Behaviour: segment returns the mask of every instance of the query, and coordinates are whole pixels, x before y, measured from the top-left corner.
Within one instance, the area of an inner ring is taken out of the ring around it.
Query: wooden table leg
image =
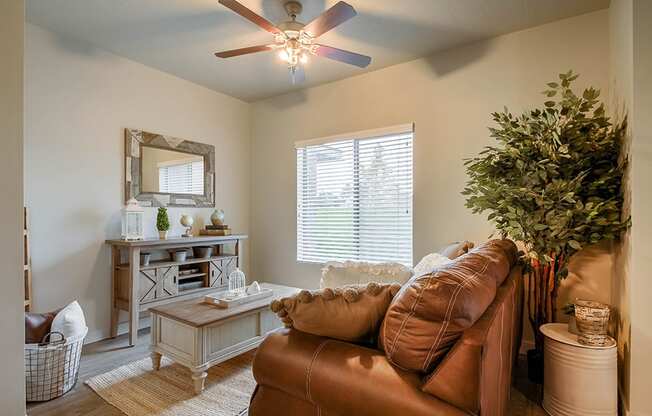
[[[199,369],[192,370],[192,378],[194,386],[194,390],[196,394],[200,393],[204,390],[204,386],[205,380],[207,376],[206,368],[201,368]]]
[[[118,331],[119,310],[116,305],[118,277],[118,267],[120,263],[120,248],[116,246],[111,246],[111,304],[110,327],[110,334],[111,338],[116,338]]]
[[[150,355],[151,361],[152,361],[152,365],[154,370],[157,371],[160,369],[161,359],[162,355],[160,353],[156,352],[152,352]]]
[[[140,247],[129,247],[129,281],[130,285],[129,302],[129,345],[134,346],[137,342],[139,318],[139,286],[140,252]]]

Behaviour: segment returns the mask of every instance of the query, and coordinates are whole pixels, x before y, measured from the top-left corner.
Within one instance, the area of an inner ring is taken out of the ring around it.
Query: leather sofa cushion
[[[359,342],[374,342],[385,313],[393,297],[400,288],[400,284],[386,284],[370,283],[366,285],[355,285],[332,289],[327,288],[312,292],[304,290],[293,296],[272,302],[271,308],[281,319],[287,327],[293,327],[304,332],[346,341]]]
[[[482,315],[494,299],[497,287],[504,281],[517,257],[517,249],[513,242],[506,240],[492,240],[449,263],[443,265],[430,274],[412,277],[394,298],[388,309],[382,324],[379,336],[379,347],[384,350],[389,361],[404,369],[430,373],[464,331],[472,326]]]
[[[259,348],[255,357],[253,368],[254,377],[259,385],[259,393],[272,395],[277,400],[258,403],[258,392],[253,396],[251,409],[255,415],[269,415],[294,414],[283,410],[285,401],[279,391],[309,403],[317,408],[316,414],[370,416],[411,416],[434,415],[461,416],[467,413],[420,390],[422,382],[419,375],[399,369],[391,365],[381,351],[331,339],[303,333],[292,329],[281,329],[267,336]],[[277,390],[275,395],[270,389]]]
[[[50,332],[52,323],[58,311],[43,313],[35,313],[25,312],[25,344],[41,343],[45,335]]]

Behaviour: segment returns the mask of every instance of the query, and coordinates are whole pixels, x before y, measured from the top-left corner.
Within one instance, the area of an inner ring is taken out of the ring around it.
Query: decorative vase
[[[213,251],[213,247],[211,246],[208,246],[204,247],[194,247],[193,249],[194,257],[197,258],[208,258],[212,256]]]
[[[140,262],[141,266],[149,266],[151,255],[150,253],[141,253],[140,256]]]
[[[178,249],[180,250],[175,250],[173,253],[173,260],[176,262],[185,262],[187,259],[187,250],[185,249]]]
[[[168,231],[163,231],[159,230],[159,239],[163,240],[167,239]]]
[[[213,213],[212,213],[210,217],[211,223],[215,226],[223,225],[225,214],[223,210],[221,209],[215,209]]]

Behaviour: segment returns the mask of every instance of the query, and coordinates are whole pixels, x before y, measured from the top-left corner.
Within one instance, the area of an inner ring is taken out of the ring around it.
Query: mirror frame
[[[142,130],[125,128],[125,202],[132,198],[137,199],[142,207],[215,207],[215,146],[187,140],[148,132]],[[203,156],[204,160],[204,195],[149,192],[142,192],[141,186],[142,180],[141,164],[142,146],[162,149]]]

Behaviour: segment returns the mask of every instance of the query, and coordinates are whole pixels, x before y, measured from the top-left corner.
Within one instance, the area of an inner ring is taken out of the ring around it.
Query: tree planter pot
[[[528,378],[531,382],[539,384],[543,382],[544,365],[543,358],[543,353],[536,349],[531,349],[527,351]]]
[[[163,240],[167,239],[168,231],[159,231],[159,239]]]

